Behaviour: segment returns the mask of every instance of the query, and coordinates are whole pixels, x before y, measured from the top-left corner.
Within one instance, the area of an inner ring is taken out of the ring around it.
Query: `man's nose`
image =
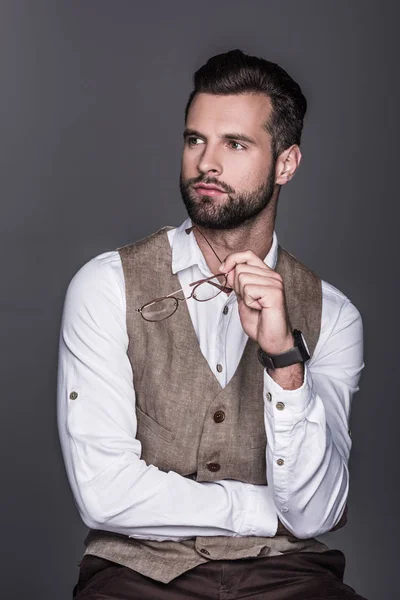
[[[210,147],[212,146],[207,146],[201,156],[198,163],[198,171],[205,173],[211,171],[218,174],[222,173],[222,164],[216,148]]]

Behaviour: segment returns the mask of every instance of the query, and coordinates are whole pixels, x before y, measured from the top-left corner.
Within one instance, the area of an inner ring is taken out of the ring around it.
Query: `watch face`
[[[298,348],[301,354],[303,361],[309,360],[310,356],[304,343],[303,337],[301,331],[295,329],[294,331],[293,329],[293,335],[295,339],[295,344]]]

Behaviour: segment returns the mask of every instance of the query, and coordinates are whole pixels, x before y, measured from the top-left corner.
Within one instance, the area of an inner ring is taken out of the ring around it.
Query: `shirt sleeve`
[[[279,519],[298,538],[314,537],[329,531],[337,524],[345,508],[349,486],[348,460],[351,448],[349,421],[352,398],[358,387],[361,372],[363,367],[363,332],[361,316],[352,302],[332,286],[323,281],[323,303],[320,337],[312,359],[306,364],[303,385],[297,390],[283,390],[265,371],[264,383],[265,424],[267,435],[267,471]]]
[[[118,252],[109,252],[94,258],[81,268],[71,281],[66,294],[60,332],[57,401],[57,416],[59,436],[68,478],[79,513],[87,527],[120,533],[131,537],[155,540],[180,540],[198,536],[274,535],[277,528],[277,515],[271,491],[267,486],[257,486],[238,481],[196,482],[171,471],[167,473],[141,460],[141,443],[136,437],[137,425],[132,370],[127,354],[128,340],[126,326],[125,289],[121,263]]]

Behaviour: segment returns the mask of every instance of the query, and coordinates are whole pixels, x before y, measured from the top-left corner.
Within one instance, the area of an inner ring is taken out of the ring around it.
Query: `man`
[[[77,600],[153,598],[246,598],[278,600],[361,597],[343,583],[344,555],[328,548],[315,537],[345,524],[349,480],[347,467],[351,444],[348,422],[352,396],[357,390],[363,364],[361,317],[348,298],[319,277],[278,245],[274,225],[280,188],[293,178],[301,162],[300,139],[307,104],[299,86],[280,66],[235,50],[212,58],[194,75],[194,88],[186,108],[180,189],[189,217],[179,228],[165,228],[145,239],[92,259],[73,278],[66,296],[60,343],[58,411],[59,432],[68,476],[82,519],[90,529],[74,595]]]

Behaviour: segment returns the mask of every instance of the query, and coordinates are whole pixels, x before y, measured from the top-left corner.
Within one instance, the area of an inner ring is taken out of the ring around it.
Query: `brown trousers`
[[[164,600],[228,600],[250,598],[254,600],[340,600],[345,599],[366,600],[355,593],[353,589],[343,583],[345,564],[345,558],[342,552],[337,550],[330,550],[322,553],[301,552],[263,558],[220,561],[211,561],[190,570],[166,584],[153,580],[119,564],[91,555],[85,555],[80,566],[79,580],[73,591],[73,599],[78,600],[145,600],[149,599]]]

